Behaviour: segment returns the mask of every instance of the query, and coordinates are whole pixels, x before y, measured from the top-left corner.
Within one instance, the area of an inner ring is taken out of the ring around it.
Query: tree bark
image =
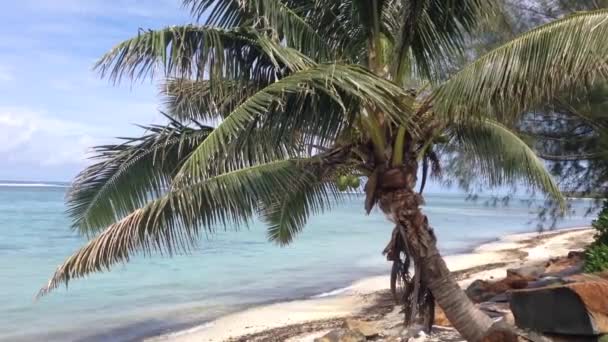
[[[398,188],[381,188],[378,196],[380,207],[385,214],[395,223],[403,227],[405,232],[405,238],[409,252],[413,254],[414,258],[420,262],[422,277],[434,296],[438,304],[444,311],[447,317],[452,324],[466,340],[475,342],[480,341],[493,325],[493,321],[486,315],[476,308],[452,276],[437,248],[435,237],[428,223],[427,217],[423,214],[420,208],[422,197],[414,191],[415,175],[410,173],[403,176],[408,179],[407,186]]]

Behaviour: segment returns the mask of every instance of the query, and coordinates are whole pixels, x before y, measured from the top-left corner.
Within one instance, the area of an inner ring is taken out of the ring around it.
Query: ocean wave
[[[326,292],[316,295],[309,297],[313,299],[335,296],[345,293],[349,291],[351,287],[349,285],[348,287],[340,288],[339,288]]]
[[[56,184],[44,183],[0,183],[0,187],[58,187],[63,188],[70,187],[67,185]]]

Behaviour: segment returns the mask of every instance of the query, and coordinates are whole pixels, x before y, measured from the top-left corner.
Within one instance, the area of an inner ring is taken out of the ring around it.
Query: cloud
[[[24,163],[33,163],[43,166],[72,165],[87,165],[87,154],[91,146],[99,143],[99,138],[95,138],[96,128],[79,123],[55,118],[42,111],[36,111],[25,108],[0,107],[0,164],[16,165]]]
[[[0,143],[0,179],[68,179],[88,164],[90,147],[116,141],[115,136],[137,136],[144,133],[132,124],[163,123],[164,119],[158,113],[159,103],[158,90],[153,82],[143,82],[136,85],[123,84],[115,87],[106,79],[101,80],[97,72],[92,70],[93,62],[117,43],[136,35],[139,28],[157,28],[191,21],[188,11],[180,8],[180,0],[23,0],[7,3],[6,10],[0,12],[0,28],[4,34],[0,38]],[[28,18],[28,25],[23,26],[23,18]]]

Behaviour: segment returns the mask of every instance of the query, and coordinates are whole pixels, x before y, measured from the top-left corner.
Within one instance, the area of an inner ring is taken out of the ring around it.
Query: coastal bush
[[[604,244],[594,244],[587,249],[585,259],[585,272],[599,272],[603,271],[608,270],[608,245]]]
[[[598,272],[608,270],[608,200],[606,200],[601,211],[600,212],[597,219],[592,222],[592,226],[596,231],[594,242],[587,248],[585,256],[585,272]]]

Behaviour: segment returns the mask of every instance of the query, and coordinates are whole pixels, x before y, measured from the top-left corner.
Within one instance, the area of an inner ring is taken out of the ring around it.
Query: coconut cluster
[[[337,179],[336,183],[337,187],[340,191],[345,191],[349,188],[355,189],[359,188],[360,184],[360,178],[354,175],[340,175]]]

